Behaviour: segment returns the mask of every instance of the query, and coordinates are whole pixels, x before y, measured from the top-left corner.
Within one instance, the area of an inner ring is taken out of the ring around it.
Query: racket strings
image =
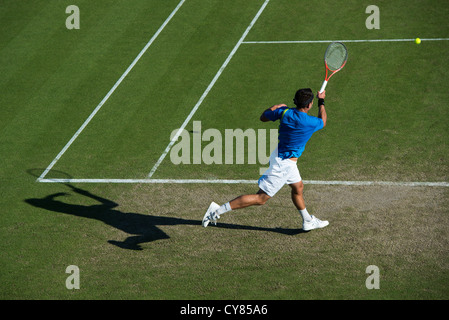
[[[344,45],[340,43],[332,43],[334,44],[330,45],[326,51],[325,56],[325,60],[327,65],[330,70],[334,71],[340,69],[344,64],[347,58],[347,51]]]

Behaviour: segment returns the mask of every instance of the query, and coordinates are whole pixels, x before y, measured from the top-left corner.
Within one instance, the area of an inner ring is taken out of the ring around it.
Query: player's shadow
[[[115,202],[93,194],[88,191],[66,184],[69,187],[77,194],[96,200],[100,204],[92,205],[84,205],[72,204],[56,199],[71,194],[62,192],[49,195],[43,198],[34,198],[26,199],[25,202],[33,206],[47,210],[101,221],[130,235],[124,241],[108,240],[109,243],[124,249],[138,250],[142,250],[141,244],[158,240],[171,238],[157,226],[190,225],[194,225],[202,228],[201,224],[201,220],[194,220],[171,217],[148,215],[136,213],[127,213],[117,210],[118,204]],[[276,232],[288,235],[293,235],[304,232],[300,229],[265,228],[222,223],[219,223],[217,227],[221,228],[251,230]]]

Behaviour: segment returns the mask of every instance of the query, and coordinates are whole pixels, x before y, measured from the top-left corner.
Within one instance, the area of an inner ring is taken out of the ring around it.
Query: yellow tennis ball
[[[421,43],[421,39],[420,38],[416,38],[415,41],[416,44],[420,44]]]

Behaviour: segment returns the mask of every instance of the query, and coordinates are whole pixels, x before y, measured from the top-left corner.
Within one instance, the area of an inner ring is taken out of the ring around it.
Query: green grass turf
[[[211,200],[223,203],[240,194],[257,190],[256,185],[184,185],[46,184],[34,182],[91,113],[175,7],[179,1],[79,1],[81,30],[65,29],[66,8],[72,1],[3,1],[0,7],[0,152],[1,158],[0,299],[447,299],[448,261],[448,188],[423,188],[306,186],[306,200],[311,211],[332,222],[327,229],[302,234],[299,218],[291,205],[287,186],[265,206],[223,216],[218,227],[202,229],[199,221]],[[348,43],[349,59],[347,66],[330,81],[327,90],[328,127],[312,137],[298,165],[304,180],[448,181],[447,72],[448,64],[445,58],[449,43],[424,41],[418,46],[412,42],[388,43]],[[170,141],[170,132],[180,127],[264,1],[187,1],[92,121],[49,173],[49,178],[63,172],[75,178],[145,178]],[[201,121],[202,129],[269,129],[276,128],[276,124],[258,122],[259,114],[267,107],[280,102],[289,104],[298,87],[319,88],[324,76],[322,56],[327,44],[242,44],[186,128],[192,132],[192,121]],[[310,3],[271,0],[245,40],[304,40],[420,38],[449,37],[446,20],[449,6],[436,1],[379,1],[381,30],[365,29],[365,7],[372,3],[349,1],[343,6],[318,0]],[[261,164],[223,165],[173,165],[168,154],[153,178],[257,179]],[[380,266],[381,290],[366,290],[366,268],[371,263]],[[69,290],[65,287],[67,265],[80,266],[81,290]],[[119,205],[113,208],[100,203],[106,199]]]

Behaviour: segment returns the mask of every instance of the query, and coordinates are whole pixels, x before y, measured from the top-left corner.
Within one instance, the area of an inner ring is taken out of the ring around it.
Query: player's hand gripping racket
[[[339,42],[332,42],[328,47],[325,53],[324,58],[326,73],[325,79],[319,92],[323,92],[324,91],[329,80],[334,74],[342,69],[346,63],[348,56],[348,52],[346,47],[343,43]]]

